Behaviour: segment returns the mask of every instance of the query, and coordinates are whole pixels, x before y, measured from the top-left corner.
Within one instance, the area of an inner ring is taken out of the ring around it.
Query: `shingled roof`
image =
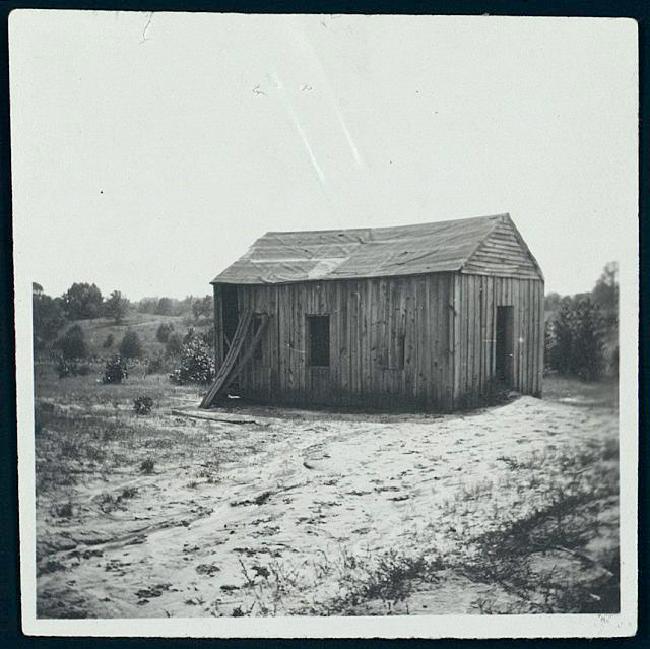
[[[459,271],[471,266],[471,272],[481,272],[476,253],[493,235],[503,238],[503,234],[495,234],[501,227],[513,238],[503,259],[504,274],[522,274],[542,278],[539,267],[521,238],[508,213],[470,218],[381,228],[294,232],[270,232],[258,239],[242,257],[214,278],[211,283],[265,284],[337,279],[347,279]],[[498,274],[498,267],[486,270],[491,274]],[[492,256],[488,248],[487,258]],[[504,254],[500,248],[497,254]]]

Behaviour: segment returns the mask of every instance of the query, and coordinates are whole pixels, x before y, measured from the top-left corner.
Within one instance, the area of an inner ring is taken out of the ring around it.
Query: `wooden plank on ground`
[[[193,409],[173,408],[170,414],[177,416],[208,420],[223,422],[240,425],[257,423],[255,419],[247,418],[237,415],[227,413],[204,411],[200,411]]]

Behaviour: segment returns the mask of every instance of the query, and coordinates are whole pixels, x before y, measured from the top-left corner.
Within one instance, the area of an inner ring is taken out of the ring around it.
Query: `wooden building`
[[[213,280],[217,379],[201,405],[208,407],[237,380],[239,394],[260,402],[354,406],[402,407],[431,410],[449,410],[476,405],[498,384],[525,394],[540,395],[543,360],[543,274],[508,214],[384,228],[266,234],[254,243],[247,253]]]

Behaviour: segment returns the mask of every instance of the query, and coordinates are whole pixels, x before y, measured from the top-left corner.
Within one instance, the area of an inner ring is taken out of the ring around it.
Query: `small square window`
[[[330,330],[329,315],[323,316],[307,316],[307,330],[309,346],[309,365],[313,367],[329,367],[330,363]]]

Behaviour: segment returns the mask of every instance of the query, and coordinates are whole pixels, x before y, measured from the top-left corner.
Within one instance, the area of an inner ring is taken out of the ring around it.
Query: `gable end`
[[[543,275],[539,266],[519,233],[510,217],[506,215],[497,221],[491,231],[480,243],[461,268],[461,273],[504,276],[543,280]]]

